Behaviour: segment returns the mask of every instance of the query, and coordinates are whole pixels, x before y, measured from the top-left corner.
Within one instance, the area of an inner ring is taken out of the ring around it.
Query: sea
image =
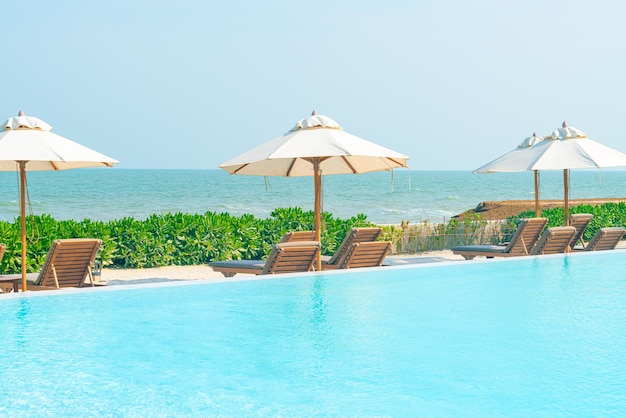
[[[180,213],[202,214],[207,212],[226,213],[236,216],[250,214],[260,218],[267,218],[275,208],[299,207],[305,210],[314,210],[314,190],[312,177],[287,178],[231,175],[220,169],[148,169],[86,168],[73,170],[32,172],[27,174],[27,190],[28,212],[37,215],[47,214],[58,220],[74,219],[79,221],[85,219],[105,221],[130,217],[141,220],[153,214]],[[340,220],[363,214],[372,222],[380,224],[418,223],[426,221],[443,222],[485,201],[534,199],[533,172],[514,173],[475,174],[470,171],[419,171],[404,169],[397,169],[392,171],[350,175],[331,175],[323,177],[322,209]],[[570,173],[570,198],[595,198],[626,197],[626,170],[575,170]],[[0,172],[0,221],[14,221],[19,215],[19,177],[15,172]],[[543,171],[541,175],[540,197],[544,199],[563,199],[563,175],[561,171]]]

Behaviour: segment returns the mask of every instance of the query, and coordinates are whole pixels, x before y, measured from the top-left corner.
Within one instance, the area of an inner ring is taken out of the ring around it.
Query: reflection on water
[[[16,347],[21,350],[27,348],[30,342],[29,336],[32,331],[31,321],[32,301],[28,298],[13,298],[2,302],[0,306],[0,338],[2,342],[0,343],[5,350]]]
[[[25,334],[29,332],[30,322],[30,315],[32,307],[30,299],[25,298],[18,299],[19,304],[19,308],[16,312],[16,317],[17,321],[15,325],[17,326],[15,337],[15,342],[18,347],[22,348],[26,348],[28,339]]]
[[[326,321],[326,304],[324,301],[324,292],[326,279],[322,278],[315,278],[313,282],[311,294],[311,300],[312,304],[311,308],[312,314],[312,324],[324,324]]]
[[[314,347],[318,350],[327,348],[333,344],[329,339],[330,330],[327,318],[327,304],[325,300],[326,279],[322,277],[316,277],[312,282],[311,294],[310,321],[311,329],[310,334]]]
[[[28,316],[31,310],[31,302],[29,299],[25,298],[20,298],[19,300],[18,298],[19,304],[19,309],[17,310],[16,315],[17,319],[25,322],[25,324],[28,320]]]

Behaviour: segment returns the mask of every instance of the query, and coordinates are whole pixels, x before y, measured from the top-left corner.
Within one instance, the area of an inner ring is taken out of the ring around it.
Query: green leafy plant
[[[238,259],[264,259],[275,243],[289,230],[312,230],[313,212],[295,208],[278,208],[266,219],[257,218],[252,215],[233,216],[227,213],[185,214],[181,213],[154,214],[142,221],[130,217],[104,222],[85,220],[56,220],[48,215],[28,216],[27,271],[32,272],[40,269],[53,240],[57,239],[86,237],[103,239],[103,243],[98,258],[104,267],[133,268],[144,268],[171,265],[198,265],[217,260]],[[12,222],[0,222],[0,240],[8,245],[1,266],[4,273],[18,273],[21,269],[21,246],[19,218]],[[325,252],[330,253],[336,248],[350,228],[374,225],[362,215],[343,220],[334,218],[331,214],[323,213],[325,230],[321,241],[326,245]]]
[[[268,218],[261,219],[251,215],[233,216],[227,213],[207,212],[203,214],[170,213],[154,214],[142,221],[129,217],[105,222],[89,220],[56,220],[48,215],[28,216],[27,271],[34,272],[40,269],[53,240],[57,239],[85,237],[102,239],[103,243],[97,259],[107,268],[144,268],[171,265],[198,265],[219,260],[242,259],[263,259],[286,232],[313,229],[314,211],[305,211],[298,207],[274,209]],[[482,243],[499,243],[507,241],[515,230],[521,218],[534,216],[534,212],[524,212],[505,221],[485,221],[478,215],[460,220],[453,219],[439,223],[433,223],[427,220],[414,224],[403,222],[399,225],[383,225],[381,240],[392,241],[393,253],[413,253],[447,249],[455,245]],[[325,255],[333,254],[351,228],[376,226],[362,214],[346,219],[338,219],[325,211],[322,215],[321,244]],[[601,226],[626,226],[626,203],[608,203],[599,206],[579,205],[571,208],[571,213],[590,213],[595,215],[584,235],[587,241]],[[12,222],[0,221],[0,241],[8,245],[0,267],[4,273],[18,273],[21,269],[20,218]],[[563,225],[563,209],[556,208],[543,211],[542,216],[548,217],[548,226]]]

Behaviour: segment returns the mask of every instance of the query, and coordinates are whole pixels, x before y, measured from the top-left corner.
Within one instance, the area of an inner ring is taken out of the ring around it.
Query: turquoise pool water
[[[377,269],[367,271],[220,283],[200,283],[146,288],[84,289],[72,293],[36,294],[30,297],[8,296],[0,298],[0,416],[97,416],[128,417],[234,416],[345,416],[502,417],[621,416],[626,410],[626,251],[451,264]]]

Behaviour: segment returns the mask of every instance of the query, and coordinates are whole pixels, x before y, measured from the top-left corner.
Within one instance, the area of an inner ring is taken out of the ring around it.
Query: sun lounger
[[[19,288],[19,283],[21,277],[0,277],[0,288],[4,294],[5,293],[12,291],[17,292]],[[6,244],[2,243],[0,245],[0,263],[2,259],[6,250]],[[10,284],[12,286],[2,286],[4,285]]]
[[[321,246],[319,242],[315,241],[301,241],[299,242],[289,242],[276,244],[272,249],[266,261],[260,260],[237,260],[217,262],[210,262],[209,266],[215,271],[221,272],[226,277],[231,277],[238,273],[251,274],[273,274],[303,272],[314,270],[314,264],[319,254]]]
[[[53,241],[40,272],[27,275],[27,290],[43,290],[56,289],[68,287],[84,287],[86,283],[86,278],[89,277],[89,285],[93,287],[96,285],[92,272],[92,267],[101,245],[102,241],[98,239],[78,238],[73,239],[61,239]],[[12,275],[9,277],[15,277],[20,275]]]
[[[499,257],[505,257],[529,255],[530,251],[538,240],[547,222],[547,218],[529,218],[527,219],[522,219],[509,243],[505,245],[474,245],[456,246],[451,248],[454,254],[461,255],[467,260],[470,260],[477,256],[484,256],[488,258]]]
[[[391,248],[391,241],[375,241],[373,242],[366,242],[354,243],[344,254],[337,264],[333,265],[322,265],[323,270],[356,268],[381,266],[384,260]]]
[[[626,232],[626,229],[621,227],[606,227],[598,230],[587,244],[583,251],[593,251],[614,250]]]
[[[282,238],[280,242],[290,242],[311,241],[316,241],[316,231],[292,231],[285,234]]]
[[[576,228],[569,226],[564,227],[551,227],[544,230],[540,238],[530,251],[529,255],[553,254],[564,253],[569,246],[576,233]]]
[[[322,258],[322,269],[332,268],[336,268],[338,262],[351,247],[355,243],[376,241],[382,232],[382,229],[377,227],[368,227],[366,228],[352,228],[348,233],[340,245],[331,257],[326,256]]]
[[[585,248],[585,243],[583,239],[583,234],[585,230],[589,224],[594,215],[590,214],[571,214],[569,222],[569,226],[576,228],[576,233],[570,245],[571,249],[573,249],[580,242],[582,248]]]

